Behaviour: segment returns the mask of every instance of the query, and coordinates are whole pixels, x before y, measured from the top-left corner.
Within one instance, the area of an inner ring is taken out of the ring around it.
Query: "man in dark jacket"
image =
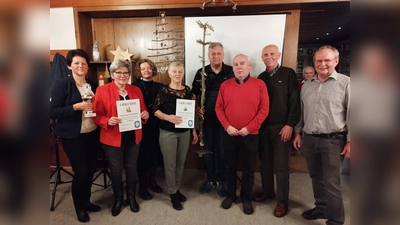
[[[286,215],[288,210],[289,180],[290,171],[288,159],[291,146],[290,141],[293,132],[293,128],[300,119],[300,97],[296,74],[294,70],[286,67],[280,66],[278,62],[281,55],[277,46],[273,45],[269,45],[263,48],[261,57],[267,69],[257,77],[266,83],[270,100],[270,108],[269,115],[263,123],[259,131],[260,137],[259,142],[260,170],[262,185],[262,191],[256,195],[253,200],[257,202],[261,202],[275,197],[274,184],[274,164],[275,166],[277,189],[277,204],[273,214],[277,217],[282,217]]]
[[[225,181],[224,155],[222,139],[223,139],[224,130],[217,117],[215,111],[215,105],[221,83],[230,78],[234,78],[232,67],[223,63],[224,56],[223,45],[218,42],[214,42],[209,45],[208,52],[208,57],[210,61],[210,65],[205,66],[206,80],[205,104],[204,108],[197,107],[196,110],[199,116],[204,116],[204,140],[206,149],[213,152],[216,150],[217,154],[217,171],[215,171],[215,154],[205,154],[204,156],[207,173],[207,181],[201,189],[200,193],[205,194],[211,191],[217,185],[217,195],[220,197],[225,197],[226,193],[224,185]],[[192,85],[192,92],[197,99],[200,100],[201,90],[201,76],[202,68],[200,68],[195,75]]]

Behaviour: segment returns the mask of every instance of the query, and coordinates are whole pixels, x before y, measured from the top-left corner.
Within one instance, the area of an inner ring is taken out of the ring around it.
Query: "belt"
[[[347,133],[348,132],[334,132],[336,133],[320,134],[308,134],[314,137],[322,138],[327,139],[337,139],[346,137]]]

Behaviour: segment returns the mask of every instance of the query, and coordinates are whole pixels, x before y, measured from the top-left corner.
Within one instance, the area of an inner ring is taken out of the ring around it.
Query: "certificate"
[[[124,100],[116,101],[117,111],[118,117],[121,118],[121,123],[119,123],[119,131],[121,132],[133,130],[140,129],[142,128],[140,112],[140,104],[139,99],[135,99],[131,100]]]
[[[195,100],[179,99],[177,99],[176,110],[176,116],[180,116],[182,117],[182,121],[180,124],[176,124],[175,127],[176,128],[192,128],[194,127],[195,109]]]

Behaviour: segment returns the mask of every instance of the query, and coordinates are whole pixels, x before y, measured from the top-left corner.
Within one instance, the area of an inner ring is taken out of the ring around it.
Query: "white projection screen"
[[[275,14],[271,15],[228,16],[208,17],[186,17],[184,21],[185,27],[185,84],[191,87],[192,82],[197,70],[202,66],[200,57],[202,54],[202,45],[195,41],[203,38],[203,30],[198,25],[196,21],[200,20],[203,24],[207,22],[214,28],[214,32],[207,29],[206,41],[221,42],[224,47],[224,63],[231,65],[233,57],[237,54],[242,53],[247,55],[252,64],[251,75],[257,77],[261,72],[265,70],[265,66],[261,59],[261,52],[263,47],[269,44],[273,44],[277,45],[282,53],[286,20],[286,14]],[[206,46],[205,58],[207,66],[209,64],[208,55],[208,46]]]

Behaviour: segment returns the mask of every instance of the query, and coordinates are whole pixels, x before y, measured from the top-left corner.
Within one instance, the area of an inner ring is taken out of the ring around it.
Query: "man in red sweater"
[[[252,196],[254,181],[254,166],[256,157],[258,150],[258,131],[262,123],[268,115],[269,111],[269,98],[266,85],[263,81],[253,77],[249,74],[251,66],[247,56],[242,54],[239,54],[234,57],[232,66],[235,77],[227,80],[221,84],[217,99],[215,110],[218,118],[225,131],[223,143],[224,143],[225,157],[226,181],[227,195],[221,205],[225,209],[229,209],[236,198],[236,176],[238,157],[240,155],[242,166],[242,185],[240,195],[241,200],[243,204],[243,210],[245,214],[252,214],[254,211],[252,204]]]

